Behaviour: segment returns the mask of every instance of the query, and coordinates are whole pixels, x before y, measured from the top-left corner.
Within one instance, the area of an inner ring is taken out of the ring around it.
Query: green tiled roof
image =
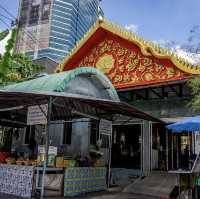
[[[51,91],[58,91],[62,92],[63,84],[68,78],[69,72],[65,72],[61,73],[57,73],[50,75],[45,76],[35,79],[15,84],[10,85],[3,88],[4,90],[13,91]]]
[[[3,88],[3,90],[12,91],[27,91],[25,92],[32,91],[47,91],[64,92],[67,85],[70,80],[74,79],[77,75],[84,74],[94,74],[101,80],[102,84],[103,84],[107,87],[109,86],[110,91],[115,98],[118,99],[118,97],[117,93],[115,89],[111,83],[107,78],[106,76],[96,69],[91,67],[80,67],[73,70],[65,72],[57,73],[45,76],[31,80],[22,82],[20,83],[10,85]]]

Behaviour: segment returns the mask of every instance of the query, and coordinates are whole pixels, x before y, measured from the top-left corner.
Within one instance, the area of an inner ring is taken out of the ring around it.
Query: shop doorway
[[[197,155],[196,144],[196,135],[195,135],[191,133],[169,133],[169,169],[172,170],[180,169],[187,170],[191,170],[192,167]]]
[[[142,125],[140,124],[134,124],[132,125],[121,125],[119,126],[117,125],[113,127],[113,135],[112,156],[112,167],[115,168],[139,169],[140,169],[141,165],[141,145],[140,143],[141,139]]]
[[[167,135],[165,126],[161,124],[157,123],[152,123],[152,155],[151,162],[152,170],[160,170],[164,171],[167,170],[167,152],[168,154],[167,147],[166,138]]]

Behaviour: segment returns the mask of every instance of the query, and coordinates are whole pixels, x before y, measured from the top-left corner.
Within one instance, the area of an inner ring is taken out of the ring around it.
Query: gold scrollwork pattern
[[[90,66],[95,67],[107,75],[112,82],[114,86],[118,88],[130,87],[141,85],[158,82],[174,80],[179,79],[182,77],[187,76],[187,74],[183,72],[167,59],[159,59],[155,57],[151,56],[147,56],[143,55],[140,49],[135,46],[131,47],[129,46],[127,47],[125,42],[120,42],[116,39],[105,39],[92,49],[88,53],[79,63],[79,66]]]

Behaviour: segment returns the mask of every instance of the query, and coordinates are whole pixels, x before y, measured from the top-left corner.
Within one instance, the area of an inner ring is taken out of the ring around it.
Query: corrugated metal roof
[[[73,110],[95,117],[105,118],[105,119],[109,116],[111,120],[114,120],[113,116],[118,114],[127,116],[133,118],[137,118],[145,120],[153,121],[162,123],[162,121],[148,114],[143,112],[128,104],[127,103],[110,100],[93,98],[74,94],[70,94],[63,92],[48,92],[42,91],[44,92],[31,91],[27,92],[15,91],[16,92],[10,91],[6,91],[0,90],[0,108],[1,112],[6,113],[10,113],[7,111],[3,111],[4,109],[14,107],[18,107],[22,106],[25,108],[32,105],[41,104],[47,104],[50,97],[52,97],[55,99],[62,99],[62,104],[55,109],[56,103],[53,110],[53,114],[57,119],[62,117],[66,119],[70,113],[69,117],[74,119]],[[5,119],[5,113],[0,116],[0,123],[1,119]],[[22,116],[16,115],[16,119],[18,120],[22,118]],[[17,110],[14,114],[18,114]],[[11,120],[14,116],[8,119]],[[23,111],[20,109],[19,113]],[[73,104],[73,109],[71,108]]]

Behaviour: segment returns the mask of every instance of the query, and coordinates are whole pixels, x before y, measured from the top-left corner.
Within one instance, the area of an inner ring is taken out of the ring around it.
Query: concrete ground
[[[123,194],[109,195],[97,196],[89,197],[91,196],[86,197],[70,198],[68,199],[158,199],[160,198],[152,197],[151,197],[143,195],[130,194],[122,193]],[[21,199],[23,198],[16,197],[5,195],[0,195],[0,198],[3,199]],[[46,198],[49,199],[67,199],[66,197],[64,198],[59,198],[55,197],[53,198]]]
[[[149,176],[142,179],[138,179],[136,180],[132,183],[127,186],[123,187],[115,187],[111,188],[106,191],[87,194],[77,197],[69,197],[71,199],[158,199],[161,197],[168,198],[169,194],[172,190],[176,183],[176,177],[177,176],[166,173],[154,172]],[[5,194],[0,194],[0,199],[22,199],[19,197],[11,196],[3,195]],[[64,197],[48,197],[48,199],[64,199]],[[65,197],[65,199],[68,198],[68,197]],[[32,198],[35,199],[37,198]]]
[[[146,177],[143,179],[138,179],[134,182],[127,186],[123,191],[123,193],[126,193],[138,195],[145,195],[145,194],[152,197],[156,197],[160,198],[160,197],[164,198],[168,198],[173,189],[177,183],[177,178],[175,174],[170,174],[166,172],[152,172],[150,176]]]
[[[48,197],[47,199],[81,199],[158,199],[157,197],[153,197],[141,194],[126,193],[122,192],[122,190],[118,188],[116,189],[109,189],[109,190],[104,192],[100,192],[89,194],[84,195],[79,197]],[[20,197],[13,196],[2,194],[0,194],[0,199],[23,199]],[[37,198],[32,198],[35,199]]]

